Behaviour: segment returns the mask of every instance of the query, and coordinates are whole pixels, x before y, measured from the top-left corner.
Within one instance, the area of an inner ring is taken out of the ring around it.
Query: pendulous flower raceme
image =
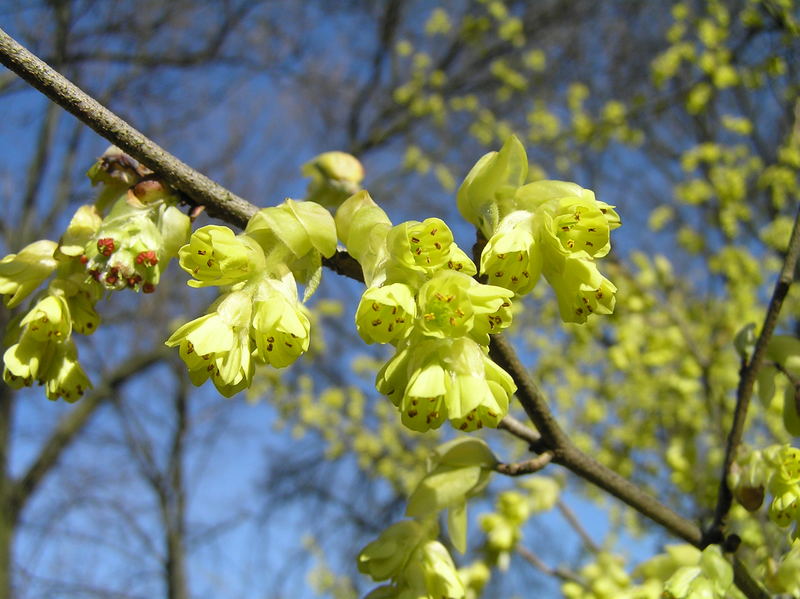
[[[489,283],[505,287],[519,296],[531,292],[542,273],[555,292],[563,321],[583,323],[591,313],[610,314],[614,309],[616,287],[598,271],[595,260],[604,257],[610,250],[610,232],[620,225],[620,219],[613,206],[597,200],[592,192],[573,183],[547,180],[525,183],[528,168],[525,150],[516,138],[512,136],[499,152],[492,152],[480,159],[467,176],[458,193],[458,206],[462,216],[477,226],[487,241],[480,259],[481,274],[486,276]]]
[[[329,212],[316,203],[286,200],[283,204],[262,210],[251,219],[245,231],[238,236],[226,227],[211,225],[199,228],[179,251],[180,266],[194,278],[187,283],[193,287],[218,286],[223,291],[206,314],[178,328],[165,343],[179,348],[179,355],[187,365],[192,382],[198,386],[210,378],[221,394],[229,397],[251,385],[255,364],[267,364],[278,368],[288,366],[307,350],[309,345],[310,323],[306,309],[298,298],[297,281],[307,283],[307,294],[318,278],[322,255],[331,256],[336,250],[335,224]]]
[[[795,525],[793,535],[794,539],[800,539],[800,449],[787,445],[772,445],[761,450],[741,449],[729,479],[729,484],[737,500],[749,511],[757,511],[761,506],[765,497],[765,492],[769,491],[772,497],[768,510],[769,517],[774,523],[783,528]]]
[[[100,184],[101,189],[95,202],[78,208],[59,242],[39,240],[0,260],[0,290],[9,309],[18,306],[50,277],[48,285],[33,297],[29,311],[18,316],[5,338],[8,348],[4,354],[4,380],[14,389],[38,383],[44,385],[48,398],[75,401],[92,385],[79,363],[73,333],[91,335],[101,323],[94,306],[105,291],[128,289],[148,292],[154,290],[162,271],[188,237],[191,220],[177,208],[178,199],[168,188],[126,155],[112,146],[87,173],[94,184]]]
[[[344,201],[336,216],[339,236],[362,266],[368,286],[356,311],[356,327],[366,343],[388,343],[396,346],[396,353],[378,373],[376,385],[400,410],[402,422],[412,430],[423,431],[439,427],[446,420],[460,430],[469,431],[486,426],[495,427],[508,410],[509,397],[516,389],[511,377],[488,357],[489,335],[504,330],[511,322],[511,291],[501,287],[482,284],[472,278],[478,270],[469,258],[454,242],[452,232],[442,220],[432,217],[422,222],[410,221],[394,226],[364,191]]]

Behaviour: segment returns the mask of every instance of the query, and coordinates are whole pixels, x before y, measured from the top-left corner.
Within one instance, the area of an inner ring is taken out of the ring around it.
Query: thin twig
[[[598,553],[600,549],[599,545],[593,540],[576,516],[572,510],[563,500],[559,499],[556,503],[557,508],[565,519],[581,539],[588,550],[592,553]]]
[[[725,520],[732,504],[732,492],[728,484],[728,477],[743,435],[749,405],[757,375],[763,362],[769,342],[773,335],[784,300],[794,279],[794,275],[800,253],[800,208],[798,210],[786,254],[768,306],[762,328],[751,357],[742,369],[736,395],[736,403],[733,422],[728,437],[718,493],[718,499],[714,514],[714,519],[704,535],[703,546],[713,543],[721,543],[724,539],[724,528]]]
[[[507,415],[499,422],[497,428],[506,431],[520,439],[527,442],[532,451],[536,451],[533,447],[538,445],[541,440],[541,435],[518,420],[511,415]]]
[[[575,573],[562,567],[551,567],[544,563],[535,553],[523,546],[517,545],[516,552],[524,559],[538,570],[549,576],[553,576],[562,580],[574,582],[584,587],[586,586],[585,582]]]
[[[495,465],[494,470],[499,473],[509,476],[515,477],[533,473],[542,469],[552,461],[553,455],[551,452],[546,452],[525,461],[514,463],[499,463]]]

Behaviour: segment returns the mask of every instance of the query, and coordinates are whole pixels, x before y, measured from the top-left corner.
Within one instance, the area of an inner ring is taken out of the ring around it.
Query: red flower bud
[[[135,259],[136,263],[141,265],[142,264],[146,266],[155,266],[158,262],[158,258],[156,252],[152,250],[148,250],[139,253]]]
[[[97,247],[99,252],[103,255],[107,257],[111,255],[116,249],[115,243],[112,238],[102,238],[97,241]]]

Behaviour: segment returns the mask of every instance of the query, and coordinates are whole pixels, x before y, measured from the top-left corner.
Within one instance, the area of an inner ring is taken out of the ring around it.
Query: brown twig
[[[495,465],[494,470],[499,473],[509,476],[515,477],[533,473],[542,469],[552,461],[553,455],[551,452],[545,452],[535,457],[521,462],[513,463],[499,463]]]
[[[518,387],[517,397],[539,432],[546,449],[553,452],[553,462],[560,464],[611,494],[681,538],[697,546],[701,538],[701,531],[694,523],[682,517],[631,482],[579,450],[570,440],[557,423],[543,395],[533,381],[508,341],[500,335],[493,335],[490,346],[490,356],[511,375]]]

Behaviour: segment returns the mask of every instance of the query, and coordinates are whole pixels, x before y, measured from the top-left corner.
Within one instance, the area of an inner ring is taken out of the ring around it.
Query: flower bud
[[[350,196],[359,191],[361,182],[364,177],[364,170],[362,164],[353,156],[343,152],[334,151],[321,154],[302,166],[301,171],[304,176],[312,177],[308,185],[306,199],[327,207],[337,207]]]

